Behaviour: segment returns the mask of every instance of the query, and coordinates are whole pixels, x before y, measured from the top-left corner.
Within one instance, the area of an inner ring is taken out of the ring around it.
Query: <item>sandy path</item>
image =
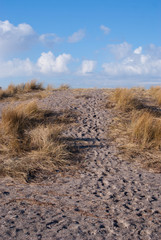
[[[1,226],[0,235],[0,239],[7,240],[16,239],[20,240],[22,239],[35,240],[64,239],[68,240],[83,239],[100,240],[98,239],[119,240],[159,240],[161,233],[161,207],[160,190],[161,175],[150,173],[141,169],[136,165],[123,161],[117,157],[117,150],[114,145],[108,139],[106,131],[106,127],[112,122],[112,115],[110,110],[104,108],[105,97],[102,90],[89,90],[88,95],[92,96],[89,99],[81,98],[76,99],[74,94],[69,90],[64,92],[57,92],[48,98],[41,101],[41,105],[51,109],[60,109],[68,107],[80,113],[77,125],[72,124],[63,136],[71,138],[71,144],[75,144],[84,155],[85,165],[85,171],[81,170],[72,176],[68,173],[62,178],[60,174],[54,178],[46,179],[40,184],[16,184],[8,179],[1,180],[0,189],[0,222]]]

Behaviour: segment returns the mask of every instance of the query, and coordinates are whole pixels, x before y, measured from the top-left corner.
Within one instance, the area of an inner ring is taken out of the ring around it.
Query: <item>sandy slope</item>
[[[159,240],[161,233],[161,207],[160,190],[161,175],[148,172],[139,168],[137,165],[131,164],[122,160],[117,158],[117,150],[114,144],[109,141],[106,129],[112,120],[112,115],[109,109],[104,109],[105,97],[102,90],[89,90],[86,94],[92,96],[88,99],[74,97],[80,94],[69,91],[55,92],[53,95],[40,101],[40,105],[55,110],[66,108],[72,109],[80,114],[78,118],[78,124],[72,124],[64,134],[64,137],[68,137],[71,144],[77,146],[84,155],[84,170],[80,170],[74,174],[68,173],[61,177],[61,173],[54,177],[50,177],[39,184],[33,183],[29,184],[17,183],[9,179],[1,179],[0,188],[0,239],[6,240],[17,239],[19,240],[24,239],[32,240],[39,239],[45,240],[54,239],[63,239],[70,240],[81,239],[136,240]]]

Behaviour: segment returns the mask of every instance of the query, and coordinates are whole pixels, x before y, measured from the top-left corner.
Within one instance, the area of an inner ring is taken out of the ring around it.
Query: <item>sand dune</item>
[[[56,174],[45,176],[40,182],[22,183],[10,178],[0,178],[0,239],[6,240],[21,239],[37,240],[62,239],[70,240],[81,239],[99,240],[103,239],[114,240],[139,240],[159,240],[161,233],[161,201],[160,196],[161,190],[160,185],[161,179],[161,175],[150,172],[141,168],[139,164],[130,163],[118,157],[118,150],[114,142],[111,142],[108,136],[108,126],[111,124],[113,117],[111,110],[104,107],[106,103],[106,96],[103,90],[88,90],[80,92],[70,90],[60,91],[56,91],[51,95],[39,101],[39,105],[44,108],[56,111],[64,109],[68,109],[78,114],[77,122],[69,125],[63,136],[68,139],[68,143],[78,151],[78,158],[80,154],[81,166],[77,169],[72,169],[64,173],[60,171]],[[5,103],[0,103],[1,109]]]

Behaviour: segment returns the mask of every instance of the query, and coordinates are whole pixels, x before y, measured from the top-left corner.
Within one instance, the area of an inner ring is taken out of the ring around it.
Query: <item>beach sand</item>
[[[48,240],[52,239],[61,240],[74,240],[78,239],[93,240],[140,240],[159,240],[161,235],[161,200],[160,196],[161,190],[161,175],[142,169],[139,164],[128,162],[118,156],[118,150],[116,144],[108,138],[108,129],[113,120],[112,110],[105,108],[106,101],[106,95],[102,89],[88,89],[81,92],[68,89],[64,91],[56,91],[46,98],[39,100],[38,105],[43,108],[57,111],[69,109],[77,115],[77,119],[75,123],[69,124],[63,135],[67,139],[69,144],[79,152],[73,156],[76,161],[80,154],[81,165],[78,169],[62,172],[58,170],[57,173],[46,175],[39,181],[26,183],[12,179],[8,177],[0,179],[0,239],[3,240],[32,240]],[[0,103],[0,110],[4,107],[6,103]]]

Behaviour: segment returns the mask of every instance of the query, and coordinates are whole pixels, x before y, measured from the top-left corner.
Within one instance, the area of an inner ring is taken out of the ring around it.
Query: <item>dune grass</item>
[[[1,99],[14,96],[18,91],[19,87],[18,89],[18,86],[13,85],[15,84],[10,84],[6,90],[0,89],[0,99]]]
[[[137,161],[141,163],[145,168],[150,169],[156,172],[161,172],[161,117],[160,110],[153,103],[152,107],[145,104],[152,102],[152,100],[149,94],[149,90],[143,90],[135,88],[129,89],[124,88],[120,89],[118,88],[113,91],[107,103],[106,107],[115,107],[114,114],[115,116],[111,125],[110,130],[110,134],[114,141],[115,140],[120,150],[121,155],[128,160],[133,161]],[[152,94],[152,90],[155,96],[159,95],[160,87],[150,89],[150,94]]]
[[[25,130],[31,127],[34,123],[39,121],[39,120],[44,118],[44,111],[38,109],[36,102],[31,102],[26,105],[27,104],[21,104],[13,108],[13,106],[8,107],[7,109],[3,110],[2,114],[1,129],[3,129],[4,133],[4,134],[9,136],[9,143],[8,141],[9,146],[8,150],[12,152],[14,151],[16,152],[21,150],[22,146],[26,146],[26,140],[24,136],[25,134]]]
[[[34,172],[43,170],[52,171],[57,167],[63,166],[68,162],[70,154],[65,143],[61,139],[61,133],[64,128],[63,124],[53,124],[49,122],[45,121],[49,112],[39,109],[36,102],[31,102],[27,104],[21,104],[15,107],[11,106],[6,109],[2,111],[2,120],[0,124],[0,155],[1,153],[0,162],[0,174],[4,176],[8,175],[12,177],[21,177],[27,181],[29,174]]]
[[[37,80],[30,80],[32,81],[25,83],[27,84],[24,84],[23,88],[24,92],[28,92],[36,90],[44,90],[43,85],[42,83],[38,83]]]
[[[44,88],[42,83],[40,83],[36,80],[34,79],[26,83],[24,83],[17,85],[11,84],[5,89],[0,88],[0,100],[3,100],[8,99],[12,101],[22,100],[20,101],[26,100],[31,98],[31,94],[32,96],[32,98],[37,98],[41,99],[46,97],[50,95],[54,91],[61,91],[70,89],[70,86],[66,84],[63,84],[58,87],[59,88],[55,88],[50,84],[49,84]]]
[[[59,88],[57,89],[60,90],[66,90],[70,89],[70,86],[67,84],[61,84]]]
[[[159,86],[155,86],[157,87],[151,87],[150,89],[150,93],[155,100],[156,98],[157,103],[161,106],[161,87]]]
[[[10,84],[7,89],[3,90],[4,89],[0,89],[0,99],[8,98],[10,97],[14,97],[19,94],[30,93],[28,92],[36,91],[40,91],[44,90],[42,83],[38,83],[37,80],[31,80],[31,81],[24,84],[14,85],[15,84]]]
[[[161,118],[158,118],[151,113],[146,111],[141,111],[141,112],[133,114],[131,122],[132,134],[131,133],[133,141],[137,141],[141,147],[156,148],[161,149]]]
[[[116,107],[119,108],[124,111],[130,111],[134,109],[138,109],[143,107],[143,106],[142,102],[138,99],[135,93],[135,91],[134,89],[120,88],[116,88],[113,93],[110,99],[116,103]]]
[[[50,84],[48,84],[46,88],[47,91],[51,91],[55,90],[54,86]]]

